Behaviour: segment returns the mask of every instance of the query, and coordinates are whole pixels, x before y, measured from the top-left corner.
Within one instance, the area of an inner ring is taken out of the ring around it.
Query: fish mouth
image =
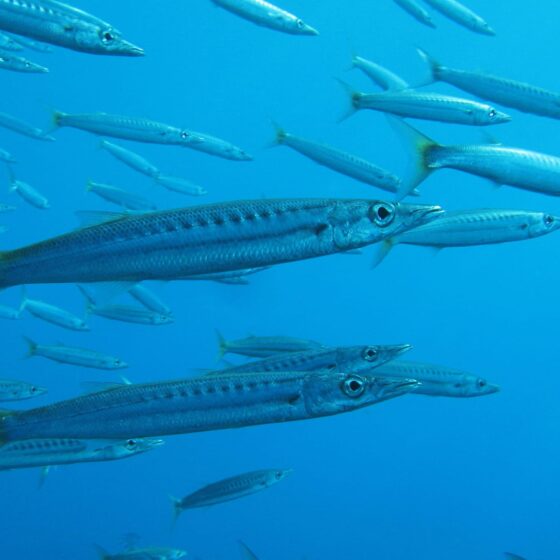
[[[411,210],[409,224],[412,227],[423,225],[432,221],[442,216],[446,211],[440,206],[436,205],[432,206],[426,205],[408,205]]]
[[[146,449],[150,449],[162,446],[165,442],[161,439],[147,439],[143,441],[144,444]]]
[[[491,394],[499,392],[501,389],[499,385],[493,384],[487,384],[487,386],[485,388],[485,394]]]
[[[396,345],[391,348],[392,352],[391,352],[394,358],[398,357],[412,349],[414,347],[410,344],[403,344],[399,345]]]
[[[387,399],[403,395],[412,391],[422,385],[418,380],[404,378],[402,379],[392,378],[387,380],[387,386],[381,389],[380,394],[381,398]]]
[[[317,36],[319,35],[319,31],[307,24],[303,24],[303,26],[297,31],[301,34],[304,35],[313,36]]]
[[[145,56],[145,50],[142,48],[128,41],[122,40],[119,43],[117,50],[116,48],[116,53],[122,56],[140,57]]]

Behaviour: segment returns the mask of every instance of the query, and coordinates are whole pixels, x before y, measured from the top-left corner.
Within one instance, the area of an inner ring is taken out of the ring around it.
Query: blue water
[[[378,269],[371,271],[372,247],[361,257],[338,256],[280,266],[252,278],[249,286],[178,282],[151,286],[174,308],[176,324],[157,328],[120,324],[93,317],[91,333],[72,333],[30,318],[2,323],[2,377],[18,377],[50,387],[45,403],[79,394],[82,381],[116,379],[118,375],[54,364],[38,358],[25,360],[24,334],[46,344],[62,342],[118,355],[132,366],[124,373],[135,382],[181,377],[217,365],[216,328],[228,338],[282,334],[318,339],[327,344],[413,343],[410,359],[439,363],[473,372],[501,385],[501,393],[476,399],[450,399],[408,396],[349,414],[313,421],[175,437],[157,451],[121,462],[58,468],[39,491],[37,470],[1,474],[0,558],[65,560],[96,558],[93,542],[118,552],[124,533],[137,532],[143,545],[183,547],[200,560],[241,558],[236,541],[244,539],[261,559],[493,560],[509,549],[534,560],[559,558],[560,486],[558,482],[560,408],[558,404],[558,237],[553,235],[517,244],[432,252],[414,247],[398,247]],[[98,57],[60,49],[50,55],[28,52],[28,57],[51,68],[48,75],[3,74],[0,109],[47,128],[52,108],[73,112],[101,111],[144,116],[224,137],[254,154],[254,163],[237,163],[174,147],[126,144],[170,174],[185,177],[206,187],[210,195],[198,201],[164,191],[98,149],[98,139],[81,131],[61,129],[54,143],[41,143],[0,129],[0,145],[17,157],[16,175],[46,194],[53,209],[38,211],[2,189],[1,201],[18,204],[18,211],[0,218],[11,229],[1,237],[2,249],[24,245],[76,227],[75,209],[113,209],[84,191],[87,179],[109,182],[153,199],[163,208],[242,198],[277,197],[391,197],[316,165],[286,148],[266,149],[273,137],[272,118],[294,133],[328,142],[403,174],[408,156],[381,113],[363,112],[337,125],[348,103],[334,76],[373,91],[366,77],[347,70],[353,52],[383,63],[412,83],[421,81],[426,72],[414,49],[419,44],[451,65],[489,71],[560,90],[557,68],[558,5],[551,0],[496,2],[467,0],[498,31],[495,38],[478,36],[436,15],[437,31],[422,27],[390,1],[282,0],[282,5],[321,31],[320,37],[295,37],[260,28],[214,7],[209,0],[134,1],[80,0],[78,6],[110,21],[148,53],[144,59]],[[483,180],[451,171],[440,171],[423,184],[421,201],[451,209],[490,207],[541,210],[560,214],[560,203],[553,198],[505,187],[496,189]],[[169,494],[182,496],[207,483],[246,471],[271,467],[292,467],[296,471],[281,484],[247,499],[185,513],[172,534]],[[503,142],[558,155],[558,122],[512,111],[514,122],[491,130]],[[74,286],[30,286],[28,294],[82,314],[84,303]],[[420,129],[442,142],[480,141],[478,129],[416,121]],[[17,288],[1,293],[0,302],[17,306],[21,291]],[[433,90],[458,93],[449,86],[437,84]]]

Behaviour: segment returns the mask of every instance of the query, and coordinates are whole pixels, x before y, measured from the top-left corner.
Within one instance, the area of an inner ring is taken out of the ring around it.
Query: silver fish
[[[16,179],[11,179],[9,190],[12,192],[17,192],[23,200],[38,209],[46,209],[50,208],[50,204],[47,198],[34,188],[27,183]]]
[[[0,51],[0,69],[1,69],[24,73],[48,73],[49,69],[31,61],[23,57],[14,55],[10,53]]]
[[[111,554],[103,548],[95,544],[100,560],[178,560],[187,556],[188,555],[186,551],[178,549],[152,547],[148,548],[137,548],[131,547],[122,552],[114,554]]]
[[[6,163],[16,163],[16,161],[14,157],[7,151],[3,149],[0,149],[0,160]]]
[[[325,144],[320,143],[291,134],[280,127],[276,125],[276,139],[278,144],[287,146],[319,164],[354,179],[389,192],[397,192],[402,181],[394,174],[360,157]]]
[[[428,11],[423,8],[416,0],[394,0],[396,4],[408,13],[415,19],[419,22],[429,27],[434,28],[436,27]]]
[[[160,185],[171,191],[190,196],[205,196],[208,192],[206,189],[185,179],[166,175],[159,175],[155,180]]]
[[[0,401],[15,401],[24,400],[37,397],[47,393],[47,389],[24,381],[14,380],[0,379]]]
[[[87,309],[88,314],[90,314],[116,321],[122,322],[156,326],[170,324],[174,322],[173,316],[161,314],[142,307],[137,307],[125,305],[108,305],[98,306],[89,302]]]
[[[359,56],[353,56],[352,61],[353,68],[358,68],[372,80],[375,84],[379,85],[382,89],[389,90],[396,90],[407,89],[410,87],[408,83],[400,77],[391,71],[379,64]]]
[[[499,104],[524,112],[553,118],[560,119],[560,93],[542,88],[531,84],[477,71],[471,71],[452,68],[441,64],[422,49],[417,49],[423,59],[429,65],[431,81],[440,81],[448,83],[462,90]]]
[[[473,11],[461,3],[456,0],[423,0],[429,5],[453,21],[477,33],[490,36],[494,36],[495,32],[485,20]]]
[[[79,331],[88,331],[89,327],[86,321],[65,310],[53,305],[37,300],[29,299],[24,291],[20,307],[20,313],[27,311],[38,318],[53,324],[70,330]]]
[[[208,485],[186,496],[182,499],[172,498],[175,517],[176,519],[184,510],[210,506],[238,499],[264,490],[286,478],[292,471],[292,469],[268,469],[262,470],[254,471],[231,477]]]
[[[215,5],[224,9],[258,25],[286,33],[297,35],[318,35],[318,31],[313,28],[294,15],[264,0],[212,0]]]
[[[40,345],[27,337],[23,337],[28,346],[28,357],[39,356],[56,362],[83,367],[107,370],[111,370],[127,368],[128,364],[118,358],[87,349],[62,345],[50,346]]]
[[[376,264],[379,264],[396,244],[405,244],[438,248],[451,247],[461,247],[501,243],[525,240],[548,234],[560,229],[560,217],[540,212],[534,212],[515,210],[493,209],[475,209],[473,210],[451,211],[435,221],[404,233],[392,239],[386,239],[381,243]]]
[[[172,312],[171,308],[166,304],[155,294],[150,290],[141,284],[137,284],[128,290],[129,294],[146,308],[164,315],[171,316]]]
[[[511,121],[511,117],[488,104],[462,98],[431,92],[421,92],[413,89],[375,93],[366,93],[355,91],[345,83],[341,82],[350,96],[353,112],[365,109],[379,111],[406,118],[412,118],[476,126],[487,126],[501,124]]]
[[[143,157],[136,153],[123,147],[102,139],[100,146],[120,161],[129,167],[151,178],[156,178],[160,173],[159,169],[153,164]]]
[[[312,340],[283,336],[256,336],[252,335],[242,339],[234,340],[226,340],[220,332],[216,331],[218,339],[219,353],[219,358],[229,353],[236,354],[248,357],[265,358],[295,352],[309,350],[321,349],[326,348],[320,343]]]
[[[16,41],[11,37],[6,34],[0,32],[0,50],[17,51],[23,51],[23,46]]]
[[[141,56],[145,53],[141,48],[123,39],[120,32],[107,23],[83,11],[54,0],[27,0],[23,2],[19,0],[0,0],[0,29],[47,43],[78,51],[94,54],[128,56]]]
[[[249,283],[247,276],[253,275],[268,269],[270,267],[261,267],[257,268],[252,268],[233,271],[223,272],[210,274],[196,275],[185,278],[186,280],[199,281],[210,281],[225,284],[232,284],[236,285],[241,284],[245,285]]]
[[[55,138],[47,134],[41,129],[33,126],[15,117],[6,113],[0,113],[0,127],[6,128],[12,131],[31,138],[46,141],[54,141]]]
[[[143,197],[111,185],[95,182],[90,180],[87,184],[86,189],[87,192],[91,192],[110,202],[118,205],[128,210],[141,211],[155,210],[157,205]]]
[[[0,287],[22,284],[43,283],[136,282],[152,279],[180,279],[194,275],[253,268],[323,256],[366,246],[432,220],[443,212],[439,206],[413,205],[372,200],[316,199],[280,199],[272,200],[238,201],[121,217],[109,222],[91,226],[20,249],[0,253]]]
[[[421,383],[411,393],[435,396],[457,397],[461,398],[482,396],[492,394],[499,391],[499,386],[489,383],[486,379],[461,371],[437,365],[413,362],[407,362],[396,360],[380,366],[374,370],[376,376],[386,375],[392,378],[408,378],[412,377]]]
[[[0,442],[26,439],[51,438],[119,439],[126,437],[147,437],[245,427],[255,425],[310,419],[348,412],[403,395],[418,386],[415,380],[382,378],[370,374],[364,375],[325,372],[279,372],[264,375],[260,373],[207,376],[173,381],[124,386],[25,411],[0,414]]]
[[[409,181],[403,182],[402,195],[406,195],[422,182],[429,174],[438,169],[451,168],[491,180],[496,185],[508,185],[535,192],[556,196],[560,196],[560,157],[540,153],[519,148],[503,146],[499,144],[441,145],[404,122],[395,120],[393,124],[412,147],[414,156],[414,172]]]

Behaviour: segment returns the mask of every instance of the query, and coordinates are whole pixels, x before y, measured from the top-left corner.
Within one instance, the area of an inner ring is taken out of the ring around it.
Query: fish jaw
[[[560,216],[556,216],[551,214],[539,214],[535,221],[529,225],[528,234],[529,232],[529,237],[538,237],[546,234],[551,233],[560,229]]]

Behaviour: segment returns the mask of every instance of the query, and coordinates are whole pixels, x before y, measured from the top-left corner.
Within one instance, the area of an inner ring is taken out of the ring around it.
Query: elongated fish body
[[[101,560],[178,560],[187,556],[188,554],[186,551],[178,549],[151,547],[149,548],[131,548],[116,554],[111,554],[109,553],[101,547],[97,545],[99,556]]]
[[[297,136],[278,128],[276,134],[278,143],[289,147],[319,164],[354,179],[389,192],[397,192],[402,181],[394,174],[360,157],[325,144],[320,143]]]
[[[50,204],[47,198],[34,188],[27,183],[16,179],[13,179],[10,183],[10,191],[17,192],[24,201],[38,209],[46,209],[50,208]]]
[[[123,147],[102,139],[100,146],[120,161],[129,167],[149,177],[153,178],[157,177],[160,173],[159,169],[153,164],[143,157],[136,153]]]
[[[291,469],[267,469],[263,470],[254,471],[231,477],[219,481],[208,485],[180,499],[174,500],[175,511],[177,515],[182,511],[190,509],[210,506],[234,500],[262,491],[279,482],[291,473]]]
[[[159,313],[145,308],[126,305],[114,305],[98,306],[91,304],[88,307],[88,313],[115,321],[155,326],[160,325],[170,324],[175,321],[172,316]]]
[[[401,377],[406,378],[412,376],[421,384],[412,391],[413,393],[435,396],[460,397],[472,397],[488,395],[499,391],[499,387],[489,383],[484,379],[462,371],[442,366],[415,362],[408,362],[397,360],[385,364],[374,370],[376,375],[387,375],[393,378]]]
[[[93,193],[106,200],[122,207],[128,210],[141,211],[156,210],[156,204],[143,197],[111,185],[89,181],[86,187],[86,190]]]
[[[6,113],[0,113],[0,127],[6,128],[20,134],[36,139],[46,141],[54,141],[55,138],[47,134],[41,129],[31,125]]]
[[[461,3],[456,0],[423,0],[428,4],[435,9],[453,21],[477,33],[485,35],[494,36],[495,32],[484,19]]]
[[[113,281],[137,282],[150,279],[179,279],[194,275],[258,267],[322,256],[365,246],[427,222],[441,214],[441,207],[363,200],[318,199],[240,201],[120,217],[112,221],[68,233],[15,251],[0,253],[0,286],[37,283],[79,283]]]
[[[19,0],[0,0],[0,29],[40,41],[78,51],[94,54],[130,56],[142,56],[144,53],[142,49],[123,39],[120,33],[107,23],[87,13],[62,3],[53,0],[41,1],[31,0],[23,2]]]
[[[65,310],[53,305],[41,301],[29,299],[24,295],[20,308],[20,312],[27,311],[34,316],[38,318],[64,328],[77,331],[86,331],[90,329],[84,320]]]
[[[379,64],[359,56],[353,56],[352,61],[353,67],[359,69],[371,79],[375,84],[379,85],[382,89],[389,90],[395,90],[408,89],[410,84],[397,75],[383,66]]]
[[[490,101],[528,113],[560,119],[560,93],[535,86],[531,84],[481,72],[457,69],[442,65],[424,51],[419,49],[420,54],[430,67],[433,80],[446,82],[462,90],[473,94]]]
[[[47,393],[47,389],[27,382],[16,380],[0,379],[0,401],[15,401],[24,400],[37,397]]]
[[[291,353],[285,353],[240,365],[233,366],[225,369],[210,373],[210,375],[218,375],[238,373],[247,373],[260,372],[265,373],[287,371],[317,371],[346,372],[358,373],[378,367],[396,358],[411,349],[410,345],[378,345],[331,348],[321,348]]]
[[[0,149],[0,160],[6,163],[16,163],[16,161],[14,157],[7,151],[3,149]]]
[[[193,149],[215,156],[230,160],[239,161],[250,161],[254,158],[244,150],[229,142],[220,138],[203,133],[197,132],[193,132],[199,141],[196,142],[189,146]]]
[[[83,367],[108,370],[122,369],[129,366],[119,358],[103,354],[92,350],[81,348],[62,345],[51,346],[41,345],[37,344],[29,338],[25,338],[29,348],[29,356],[37,356],[61,363]]]
[[[166,175],[160,175],[155,179],[158,184],[171,191],[190,196],[202,196],[208,193],[206,189],[185,179]]]
[[[408,13],[415,19],[419,22],[429,27],[435,28],[436,27],[429,13],[420,3],[415,0],[394,0],[396,4],[400,6],[402,9]]]
[[[0,203],[0,213],[9,212],[16,210],[16,207],[2,203]]]
[[[317,31],[296,16],[270,3],[263,0],[212,0],[214,4],[224,9],[258,25],[286,33],[297,35],[318,35]]]
[[[24,73],[47,73],[50,71],[45,67],[31,61],[23,57],[14,55],[6,52],[0,52],[0,69],[1,69]]]
[[[0,305],[0,318],[4,319],[15,320],[19,319],[20,317],[20,310],[18,309],[14,309],[10,307],[4,305]]]
[[[3,33],[0,33],[0,49],[4,50],[13,51],[22,51],[24,47],[9,36]]]
[[[430,92],[420,92],[413,90],[404,90],[371,94],[359,93],[353,93],[352,102],[355,109],[369,109],[384,112],[403,117],[469,125],[484,126],[500,124],[511,121],[511,117],[486,104],[466,99]]]
[[[172,311],[170,307],[161,300],[161,298],[144,286],[140,284],[136,284],[128,292],[132,297],[146,308],[164,315],[172,315]]]
[[[286,336],[256,336],[252,335],[242,339],[232,340],[227,340],[217,331],[219,347],[219,355],[221,357],[229,353],[249,357],[264,358],[302,351],[320,350],[326,348],[320,343],[313,340],[299,338]]]
[[[405,394],[417,386],[415,381],[402,379],[378,378],[372,375],[359,376],[355,374],[311,372],[281,372],[264,375],[260,373],[239,375],[205,376],[188,379],[139,385],[127,385],[79,397],[40,408],[5,415],[0,420],[0,440],[7,441],[26,439],[60,437],[102,439],[157,436],[235,428],[264,424],[309,419],[347,412]]]
[[[100,447],[89,442],[75,439],[64,438],[56,439],[50,438],[48,439],[32,439],[24,441],[10,443],[0,448],[0,470],[41,467],[68,464],[108,461],[122,459],[149,451],[162,444],[162,440],[138,439],[131,439],[121,442],[112,443],[108,445]]]

